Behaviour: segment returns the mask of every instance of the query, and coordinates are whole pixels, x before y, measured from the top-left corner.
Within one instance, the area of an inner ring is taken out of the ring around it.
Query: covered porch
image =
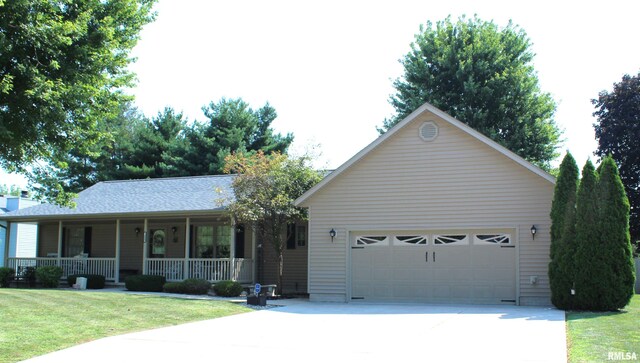
[[[196,215],[187,217],[154,216],[140,218],[42,220],[30,221],[38,225],[37,257],[7,258],[6,265],[19,272],[27,267],[50,266],[61,266],[64,278],[76,274],[97,274],[105,276],[106,280],[115,283],[122,283],[127,275],[142,274],[162,275],[169,281],[179,281],[190,278],[204,279],[213,283],[224,280],[233,280],[243,283],[255,282],[255,239],[250,231],[246,231],[243,225],[234,225],[222,215]],[[12,223],[8,222],[6,234],[10,233]]]

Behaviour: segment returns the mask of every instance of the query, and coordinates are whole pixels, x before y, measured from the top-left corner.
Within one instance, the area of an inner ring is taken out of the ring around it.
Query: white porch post
[[[190,230],[190,219],[188,216],[186,219],[185,225],[186,223],[185,230],[185,245],[184,254],[185,258],[184,267],[183,273],[184,279],[190,278],[189,273],[189,267],[190,245],[191,244],[190,237],[191,237]]]
[[[258,261],[257,248],[256,239],[256,235],[255,226],[252,226],[252,245],[253,275],[253,283],[257,282],[257,276],[258,270],[257,272]]]
[[[120,219],[116,219],[116,229],[115,252],[115,272],[114,270],[115,278],[114,276],[115,283],[119,283],[119,277],[120,261],[121,235],[120,237],[121,231],[121,226]]]
[[[58,231],[57,252],[57,265],[60,266],[61,264],[62,247],[63,239],[63,225],[62,221],[59,221],[58,227]]]
[[[234,219],[232,217],[231,221],[231,225],[230,246],[230,279],[236,282],[237,278],[237,277],[235,265],[235,248],[236,224]]]
[[[148,246],[148,219],[144,218],[143,237],[143,274],[147,274],[147,266]]]

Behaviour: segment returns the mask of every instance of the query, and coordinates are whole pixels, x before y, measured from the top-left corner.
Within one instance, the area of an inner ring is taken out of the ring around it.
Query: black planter
[[[252,294],[247,296],[247,304],[249,305],[266,306],[266,302],[267,298],[265,295],[261,295],[257,296]]]

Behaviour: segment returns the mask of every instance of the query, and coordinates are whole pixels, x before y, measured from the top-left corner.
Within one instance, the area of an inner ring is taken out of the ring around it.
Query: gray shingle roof
[[[232,185],[235,175],[166,178],[101,182],[79,193],[76,203],[76,209],[65,208],[49,204],[43,204],[11,212],[2,216],[7,219],[42,218],[61,216],[77,217],[107,215],[133,215],[147,213],[154,214],[196,212],[211,212],[224,210],[233,196]],[[220,199],[226,200],[221,204]]]

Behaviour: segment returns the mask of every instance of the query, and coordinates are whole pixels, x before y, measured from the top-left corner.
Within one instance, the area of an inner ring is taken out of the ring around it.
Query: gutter
[[[195,217],[202,217],[219,216],[225,214],[226,209],[221,209],[219,210],[201,210],[187,211],[139,212],[135,212],[122,214],[116,213],[108,213],[102,214],[98,213],[94,214],[69,214],[47,215],[21,216],[4,216],[3,220],[10,222],[14,222],[18,223],[23,222],[32,222],[58,220],[83,220],[110,219],[119,218],[125,220],[130,219],[153,218]]]

